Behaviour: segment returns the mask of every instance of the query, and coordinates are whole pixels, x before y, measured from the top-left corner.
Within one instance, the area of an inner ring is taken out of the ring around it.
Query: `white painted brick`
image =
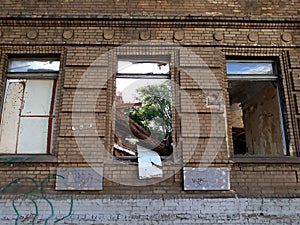
[[[186,199],[170,199],[166,198],[162,199],[140,198],[135,197],[135,199],[125,198],[107,200],[98,198],[84,199],[74,197],[74,202],[72,215],[57,223],[58,224],[80,225],[99,224],[128,224],[132,225],[139,224],[157,224],[161,225],[172,224],[300,224],[298,217],[300,213],[300,199],[276,198],[239,198],[194,199],[196,198]],[[37,204],[39,212],[36,222],[43,224],[47,221],[47,225],[52,224],[57,220],[67,215],[71,201],[63,198],[49,197],[54,211],[54,216],[46,221],[51,212],[51,208],[44,199],[33,199]],[[12,199],[0,199],[0,225],[8,225],[15,224],[16,214],[12,207]],[[15,200],[15,205],[22,217],[24,224],[29,222],[30,218],[34,218],[35,212],[35,208],[30,199],[20,199]],[[28,217],[28,221],[24,219]]]

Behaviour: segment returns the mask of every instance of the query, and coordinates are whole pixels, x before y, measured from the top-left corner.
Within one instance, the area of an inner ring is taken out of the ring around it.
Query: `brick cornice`
[[[193,15],[189,14],[187,15],[165,16],[161,15],[151,16],[142,16],[120,15],[111,15],[87,14],[89,15],[65,14],[62,15],[58,14],[44,14],[35,15],[29,14],[1,15],[0,13],[0,25],[5,26],[11,26],[15,25],[26,26],[42,26],[46,25],[51,26],[93,26],[126,27],[176,27],[205,27],[244,28],[276,28],[295,29],[299,29],[300,25],[300,17],[275,17],[255,16],[219,16]]]

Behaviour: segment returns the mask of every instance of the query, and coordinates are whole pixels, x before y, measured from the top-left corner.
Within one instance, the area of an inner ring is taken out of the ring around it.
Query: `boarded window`
[[[246,155],[288,155],[285,138],[285,132],[283,120],[281,99],[279,94],[280,92],[279,83],[274,61],[227,61],[227,72],[229,83],[229,93],[231,108],[232,132],[234,151],[235,154]]]
[[[42,68],[40,66],[37,70],[33,70],[38,66],[31,65],[29,60],[11,59],[9,65],[9,71],[15,71],[8,73],[5,93],[2,110],[0,137],[0,153],[11,154],[43,154],[51,152],[51,142],[54,118],[55,117],[54,110],[55,104],[57,69],[58,60],[53,63],[53,68],[45,66],[45,72],[41,72]],[[32,68],[29,74],[23,67],[28,67]],[[47,65],[48,60],[43,60],[41,61]],[[19,61],[23,63],[18,64]],[[37,61],[32,61],[33,63]]]

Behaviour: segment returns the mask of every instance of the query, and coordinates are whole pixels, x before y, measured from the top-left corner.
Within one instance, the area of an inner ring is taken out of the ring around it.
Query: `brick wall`
[[[43,184],[43,190],[48,194],[69,195],[69,191],[56,190],[56,167],[103,167],[103,191],[72,191],[76,196],[95,195],[104,195],[103,200],[95,200],[95,204],[105,204],[107,195],[164,194],[193,195],[192,204],[202,204],[205,209],[208,200],[193,199],[205,195],[224,197],[229,194],[247,195],[266,194],[275,195],[280,194],[299,195],[300,191],[298,177],[299,171],[300,133],[300,80],[299,47],[300,43],[299,26],[299,1],[260,1],[255,4],[251,0],[237,1],[150,1],[98,1],[82,3],[82,1],[30,1],[25,4],[21,1],[2,1],[0,27],[0,66],[2,73],[2,82],[0,82],[0,97],[3,102],[5,77],[7,70],[7,60],[10,55],[24,56],[49,55],[60,55],[61,66],[59,74],[55,125],[52,156],[0,156],[0,189],[5,187],[15,180],[28,181],[13,194],[26,193],[34,183]],[[163,161],[164,178],[159,179],[139,181],[137,166],[115,160],[111,154],[113,139],[113,112],[115,77],[118,55],[134,56],[139,55],[169,55],[171,59],[174,103],[178,114],[174,122],[176,133],[176,145],[172,159]],[[287,133],[290,145],[290,157],[234,157],[231,133],[231,120],[227,79],[225,69],[226,57],[269,57],[277,59],[282,79]],[[230,191],[184,191],[183,186],[183,166],[188,167],[225,167],[230,169]],[[242,220],[261,222],[272,221],[273,215],[268,208],[269,221],[258,213],[246,212],[248,201],[255,201],[254,205],[262,206],[262,198],[237,200],[232,198],[228,199],[229,208],[238,203],[244,206],[237,214],[224,214],[224,218],[214,218],[210,212],[205,222],[220,220],[224,222],[225,217],[237,224]],[[192,210],[191,217],[183,217],[180,213],[172,216],[162,213],[160,218],[166,217],[175,222],[194,222],[203,218],[191,209],[184,206],[181,210]],[[74,217],[67,218],[69,222],[85,220],[90,223],[94,216],[83,218],[81,211],[75,211]],[[296,213],[288,219],[286,210],[281,216],[273,220],[288,223],[293,220]],[[131,218],[138,223],[141,218],[150,220],[153,216],[139,211],[139,217]],[[274,203],[295,204],[290,199],[279,200],[274,199]],[[132,213],[145,200],[141,200],[125,213]],[[168,200],[168,203],[159,202],[163,206],[175,201],[174,209],[181,206],[177,200]],[[108,217],[97,215],[95,220],[115,218],[108,211]],[[125,217],[119,216],[116,222],[127,221]],[[125,205],[132,200],[124,199]],[[5,213],[0,219],[5,222]],[[218,205],[217,199],[213,204]]]
[[[232,0],[228,1],[218,0],[213,1],[209,0],[202,2],[197,2],[190,0],[164,0],[152,2],[144,0],[143,1],[123,0],[115,1],[99,0],[90,2],[77,0],[69,1],[63,1],[53,0],[48,2],[40,1],[29,1],[25,3],[20,0],[16,0],[10,1],[4,0],[2,4],[3,6],[1,10],[3,15],[12,14],[36,14],[38,15],[45,14],[47,18],[48,14],[62,14],[66,16],[78,13],[79,14],[89,13],[94,16],[105,15],[113,15],[118,18],[125,16],[134,14],[140,16],[150,16],[158,15],[162,18],[167,15],[193,14],[216,15],[230,15],[234,16],[241,15],[263,15],[294,16],[298,16],[299,12],[299,1],[297,0],[286,1],[282,0],[264,1],[240,0],[236,1]]]
[[[226,122],[230,128],[230,115],[224,121],[224,114],[229,109],[220,103],[223,101],[228,102],[227,83],[225,72],[225,56],[241,56],[276,57],[280,60],[287,108],[287,116],[292,156],[296,156],[299,134],[297,120],[299,120],[298,73],[299,68],[297,59],[299,40],[296,23],[287,22],[259,22],[250,20],[246,23],[238,21],[233,22],[224,16],[225,21],[216,19],[215,23],[198,19],[189,22],[182,20],[151,22],[143,21],[139,24],[128,20],[116,22],[92,20],[88,21],[62,20],[19,20],[7,19],[2,21],[1,34],[2,70],[4,75],[8,55],[61,54],[61,69],[59,77],[59,89],[57,103],[57,118],[54,139],[54,153],[56,166],[100,165],[106,168],[104,175],[114,179],[119,176],[125,179],[136,176],[136,170],[128,166],[128,173],[124,172],[126,167],[122,167],[122,174],[117,173],[120,169],[111,157],[109,152],[111,147],[111,105],[113,101],[113,76],[115,72],[116,54],[129,55],[146,54],[150,55],[171,54],[174,65],[174,81],[180,90],[180,94],[175,94],[177,107],[181,117],[177,127],[181,137],[174,154],[176,163],[172,166],[179,168],[183,166],[182,162],[189,166],[210,165],[232,167],[232,189],[238,192],[241,184],[236,173],[243,174],[242,170],[238,171],[228,158],[232,153],[231,138],[226,139]],[[110,192],[110,187],[120,193],[137,191],[124,186],[114,187],[115,183],[103,182],[108,185],[101,193]],[[168,190],[183,193],[181,181],[171,180],[167,184]],[[298,193],[296,176],[293,172],[290,183],[292,192]],[[128,43],[141,43],[139,47],[124,45]],[[242,190],[248,193],[251,182],[246,182],[247,188]],[[265,192],[259,185],[257,193]],[[7,183],[3,178],[2,187]],[[10,178],[18,178],[18,174]],[[37,166],[36,161],[31,166]],[[21,163],[16,164],[22,168]],[[276,164],[279,168],[283,165]],[[295,166],[294,162],[289,166]]]
[[[48,203],[43,199],[34,199],[39,213],[37,214],[34,204],[28,199],[19,200],[15,199],[15,208],[19,214],[19,218],[16,214],[11,205],[11,200],[3,199],[0,200],[0,207],[1,211],[0,218],[1,224],[6,225],[10,224],[18,218],[17,222],[19,224],[32,224],[32,220],[37,224],[76,224],[80,225],[93,224],[299,224],[299,199],[283,198],[264,198],[258,196],[254,198],[236,198],[232,197],[224,198],[200,198],[176,196],[161,196],[155,195],[151,198],[148,196],[139,196],[131,195],[115,197],[103,196],[107,198],[87,198],[83,199],[77,196],[70,197],[66,195],[59,198],[52,196],[48,196]],[[51,207],[53,211],[51,214]]]

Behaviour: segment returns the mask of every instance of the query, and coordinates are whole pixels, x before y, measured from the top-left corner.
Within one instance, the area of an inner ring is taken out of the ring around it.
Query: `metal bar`
[[[135,79],[133,78],[138,79],[170,79],[171,77],[171,75],[169,74],[151,74],[153,73],[147,74],[135,74],[129,73],[131,74],[123,73],[119,73],[115,76],[118,78],[124,78]]]
[[[58,72],[39,72],[31,73],[25,72],[23,73],[20,72],[16,73],[9,73],[7,74],[7,78],[20,79],[54,79],[58,77]]]
[[[121,159],[119,160],[123,159],[130,160],[134,160],[138,158],[138,156],[116,156],[114,157],[118,160]]]
[[[255,60],[250,59],[252,60],[248,59],[242,59],[244,60],[236,59],[237,60],[233,59],[229,59],[225,61],[228,62],[238,62],[253,63],[270,63],[268,62],[274,63],[274,60],[264,60],[266,59],[261,60],[257,59],[258,60],[253,59]]]
[[[279,78],[277,76],[271,75],[229,75],[231,74],[227,75],[227,77],[229,81],[241,80],[254,81],[275,81]]]
[[[51,102],[49,114],[48,126],[47,143],[47,153],[50,154],[51,148],[52,135],[53,123],[53,113],[55,106],[56,90],[57,84],[57,80],[53,80],[53,86],[52,91]]]
[[[123,61],[134,62],[138,62],[155,63],[161,63],[159,62],[169,63],[170,61],[171,55],[169,54],[165,55],[119,55],[117,56],[118,60]]]
[[[49,117],[53,118],[56,116],[50,115],[22,115],[19,117],[24,118],[48,118]]]
[[[284,155],[288,155],[288,152],[286,144],[286,140],[285,136],[286,137],[284,125],[282,109],[281,101],[282,101],[280,97],[281,97],[279,92],[279,88],[277,84],[276,86],[276,90],[278,102],[279,115],[280,123],[281,132],[282,142]]]

